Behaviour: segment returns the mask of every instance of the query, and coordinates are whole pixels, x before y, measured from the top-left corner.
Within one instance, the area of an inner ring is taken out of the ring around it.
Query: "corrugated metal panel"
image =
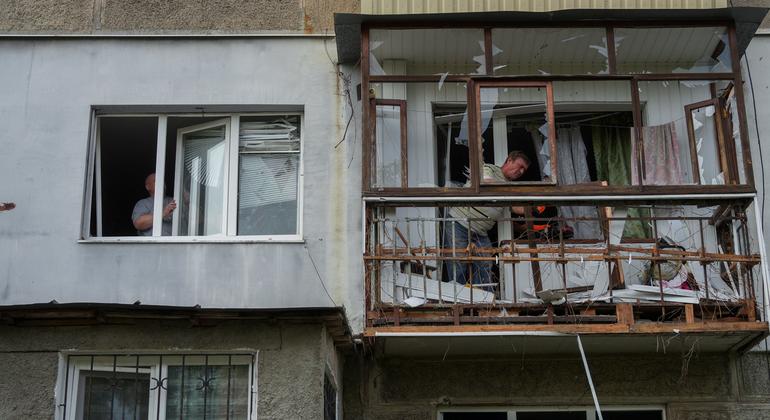
[[[559,10],[585,8],[618,9],[690,9],[723,8],[728,6],[728,0],[361,0],[361,13],[366,14],[398,14],[443,13],[479,12],[494,11],[520,11],[541,12]]]

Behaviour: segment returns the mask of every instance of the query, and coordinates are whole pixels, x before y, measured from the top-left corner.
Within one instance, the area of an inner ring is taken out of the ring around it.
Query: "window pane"
[[[540,412],[517,412],[516,415],[517,420],[586,420],[587,416],[584,411],[542,411]]]
[[[450,412],[446,413],[443,413],[443,420],[505,420],[508,418],[506,412]]]
[[[492,30],[494,75],[589,74],[606,74],[609,70],[606,40],[606,30],[602,28],[501,28]]]
[[[197,365],[187,366],[168,366],[168,389],[166,405],[166,417],[172,419],[180,418],[189,419],[244,419],[248,418],[249,390],[249,368],[245,365],[219,365],[213,366]]]
[[[331,379],[328,374],[324,374],[324,420],[336,420],[337,416],[337,392]]]
[[[226,131],[224,125],[182,134],[182,200],[178,203],[180,222],[178,235],[183,236],[223,234],[224,203],[226,195],[225,186]]]
[[[602,418],[605,420],[662,420],[662,410],[643,410],[639,411],[635,410],[633,411],[602,411]],[[598,416],[595,418],[598,420]]]
[[[727,82],[713,81],[654,81],[639,83],[643,122],[642,133],[642,183],[646,185],[716,184],[737,183],[735,141],[723,125],[730,122],[720,115],[724,102],[722,98],[729,87]],[[632,168],[633,183],[638,184],[637,167]]]
[[[97,158],[101,165],[94,172],[92,219],[91,234],[98,237],[97,225],[98,205],[101,204],[101,236],[134,236],[138,234],[131,217],[133,208],[140,200],[150,197],[145,187],[145,178],[155,170],[158,122],[158,117],[99,117],[99,129],[100,145]],[[101,197],[101,203],[96,202]]]
[[[401,116],[401,107],[389,105],[376,105],[376,119],[375,123],[376,137],[376,153],[375,157],[376,165],[374,169],[374,187],[381,188],[396,188],[401,187],[402,173],[401,127],[402,123]]]
[[[732,65],[727,30],[723,27],[705,27],[701,28],[615,28],[616,54],[618,72],[635,74],[644,73],[732,73]]]
[[[419,74],[430,75],[439,73],[454,74],[485,74],[484,34],[482,29],[422,29],[388,30],[375,29],[370,31],[370,75],[412,75]]]
[[[480,89],[480,126],[482,149],[483,169],[480,174],[482,184],[504,184],[510,182],[532,181],[537,182],[544,181],[549,183],[552,177],[550,154],[551,150],[546,109],[546,87],[511,87],[493,87]],[[508,159],[509,153],[520,152],[512,159]]]
[[[293,234],[297,233],[298,196],[298,181],[300,158],[300,131],[299,116],[272,117],[244,117],[241,121],[239,136],[239,168],[238,221],[237,234],[242,235],[262,235]]]
[[[407,173],[407,187],[443,187],[456,188],[463,187],[468,179],[469,156],[468,141],[467,89],[465,84],[452,82],[424,83],[410,82],[406,83],[375,83],[371,85],[377,100],[398,101],[406,107],[406,150],[401,150],[400,124],[405,122],[396,119],[395,113],[398,107],[384,108],[381,115],[378,109],[376,124],[378,137],[374,152],[370,154],[371,182],[373,188],[381,187],[377,182],[396,187],[401,186],[400,174]],[[405,172],[401,166],[400,158],[403,152],[409,160]],[[388,128],[386,132],[379,131],[382,125]],[[378,169],[385,172],[378,175]]]
[[[81,371],[78,389],[78,401],[77,418],[92,419],[90,420],[133,418],[147,419],[148,413],[150,374],[103,371]]]

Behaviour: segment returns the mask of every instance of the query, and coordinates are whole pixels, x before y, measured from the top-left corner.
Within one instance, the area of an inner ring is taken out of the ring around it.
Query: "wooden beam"
[[[693,323],[695,322],[694,309],[693,304],[685,304],[685,322],[689,324]]]
[[[633,325],[634,323],[633,306],[629,303],[617,303],[616,306],[616,313],[618,324]]]

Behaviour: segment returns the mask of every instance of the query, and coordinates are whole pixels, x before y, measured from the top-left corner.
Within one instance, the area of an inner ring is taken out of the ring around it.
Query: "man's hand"
[[[165,219],[169,218],[175,209],[176,209],[177,205],[175,200],[172,200],[164,207],[163,212],[163,218]]]

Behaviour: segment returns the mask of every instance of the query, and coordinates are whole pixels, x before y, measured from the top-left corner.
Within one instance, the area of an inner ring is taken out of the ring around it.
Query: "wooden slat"
[[[632,304],[628,303],[617,303],[616,306],[616,312],[618,324],[631,325],[635,324],[634,323],[633,308]]]
[[[694,309],[693,304],[685,304],[685,322],[689,324],[695,322]]]

